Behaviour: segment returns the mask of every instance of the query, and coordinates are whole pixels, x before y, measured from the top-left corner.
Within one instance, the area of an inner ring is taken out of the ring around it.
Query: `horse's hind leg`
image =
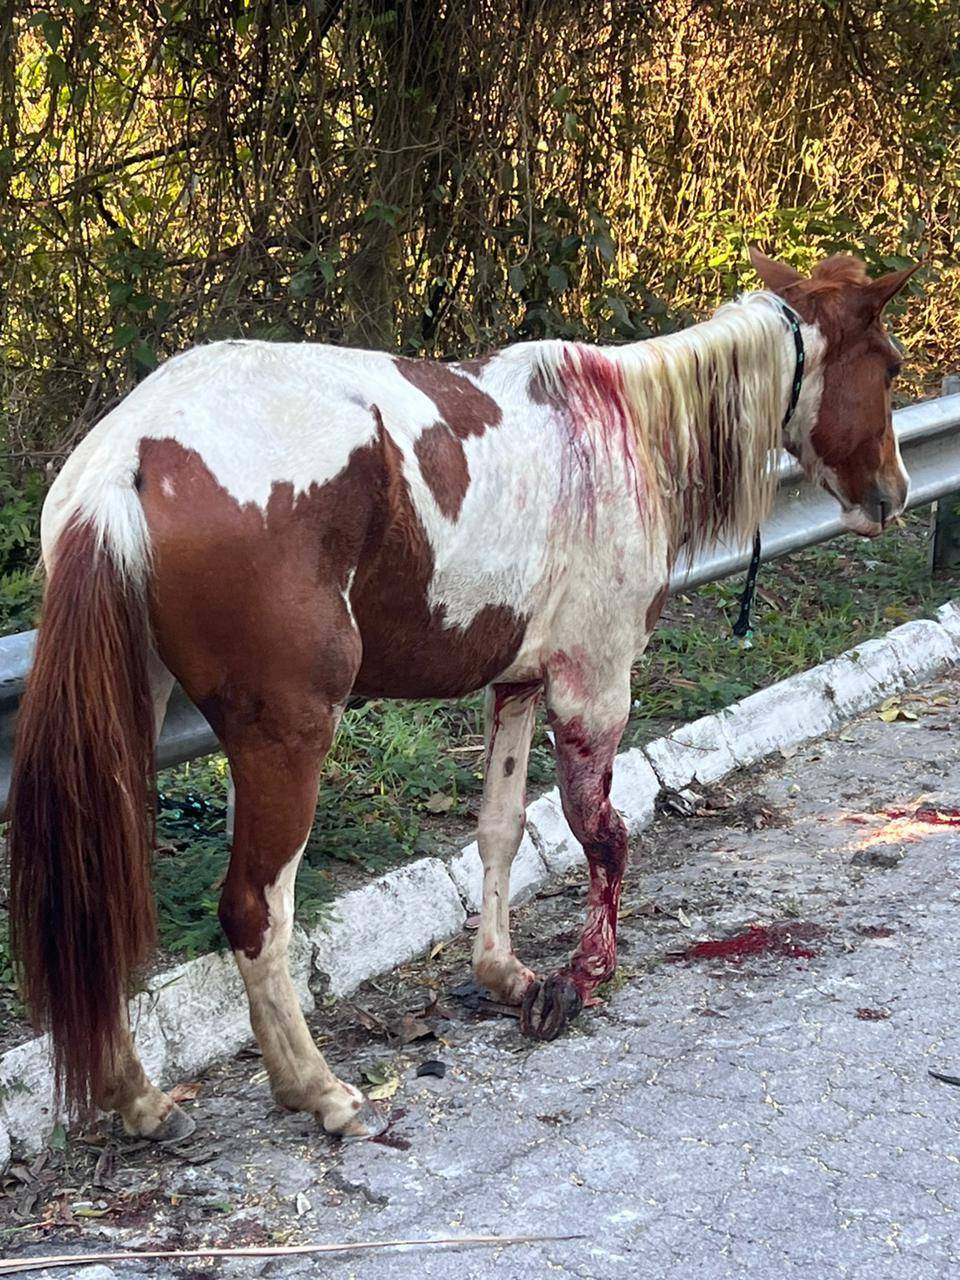
[[[236,793],[234,832],[230,862],[218,912],[247,990],[252,1027],[260,1046],[275,1100],[287,1109],[313,1112],[329,1132],[359,1137],[369,1133],[375,1119],[358,1090],[340,1081],[328,1067],[309,1033],[289,972],[287,954],[292,932],[295,876],[313,822],[320,772],[360,661],[361,642],[342,599],[332,593],[303,612],[290,614],[279,631],[248,617],[243,660],[234,659],[222,675],[217,693],[203,705],[228,755]]]
[[[512,951],[509,928],[510,872],[524,829],[527,764],[540,683],[516,685],[496,685],[487,690],[485,713],[487,742],[484,788],[478,827],[478,842],[483,868],[483,893],[480,925],[473,950],[473,968],[477,981],[506,1003],[519,1003],[535,978]]]
[[[220,917],[247,990],[251,1019],[276,1098],[283,1106],[315,1112],[329,1132],[365,1134],[362,1095],[334,1077],[311,1039],[288,971],[287,950],[292,931],[294,876],[313,821],[320,770],[360,664],[362,645],[352,612],[349,590],[371,527],[373,505],[382,480],[373,451],[357,448],[337,477],[298,494],[292,482],[275,480],[265,506],[234,500],[198,455],[172,440],[142,442],[140,494],[150,530],[154,565],[151,617],[160,655],[214,729],[229,759],[236,795],[231,858],[220,902]],[[253,481],[267,482],[266,463],[251,454],[236,459],[245,492]],[[317,465],[328,455],[318,446]]]
[[[128,1028],[115,1059],[112,1078],[102,1096],[97,1098],[97,1104],[102,1110],[119,1112],[126,1132],[158,1142],[175,1142],[187,1137],[194,1131],[195,1123],[180,1107],[150,1081],[144,1070]]]
[[[317,707],[310,742],[276,741],[259,733],[224,738],[237,791],[233,852],[220,904],[220,918],[234,952],[248,995],[252,1027],[260,1046],[275,1100],[286,1109],[314,1112],[327,1131],[352,1136],[369,1134],[373,1117],[364,1107],[361,1092],[336,1078],[312,1040],[289,974],[287,952],[292,930],[295,877],[313,819],[320,768],[336,727],[334,709]]]
[[[188,1136],[195,1128],[194,1122],[164,1093],[151,1083],[144,1070],[128,1026],[115,1058],[111,1077],[96,1102],[102,1110],[119,1112],[127,1133],[162,1142],[176,1141]],[[174,681],[173,676],[152,652],[148,658],[150,683],[156,715],[156,731],[158,738]],[[124,1006],[123,1019],[127,1024],[127,1010]]]

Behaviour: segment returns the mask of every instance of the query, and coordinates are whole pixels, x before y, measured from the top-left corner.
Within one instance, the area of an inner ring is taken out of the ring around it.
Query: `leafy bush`
[[[41,583],[36,566],[39,538],[39,510],[42,493],[42,479],[37,472],[14,473],[0,468],[0,634],[28,629],[34,625],[39,604]]]

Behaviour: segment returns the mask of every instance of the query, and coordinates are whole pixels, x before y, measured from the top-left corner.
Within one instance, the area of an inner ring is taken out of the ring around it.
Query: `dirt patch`
[[[787,819],[783,811],[760,794],[721,785],[700,788],[691,787],[678,791],[668,788],[662,790],[657,800],[657,811],[668,816],[678,816],[691,822],[696,830],[714,826],[752,830],[758,830],[785,825]]]

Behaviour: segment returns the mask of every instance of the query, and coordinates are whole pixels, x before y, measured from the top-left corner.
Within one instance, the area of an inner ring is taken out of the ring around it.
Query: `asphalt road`
[[[160,1152],[116,1143],[94,1176],[97,1145],[71,1147],[32,1202],[22,1200],[11,1254],[202,1242],[353,1240],[477,1233],[583,1234],[579,1240],[501,1249],[416,1250],[341,1259],[114,1267],[115,1276],[323,1276],[369,1280],[510,1277],[802,1280],[942,1280],[960,1269],[960,1088],[931,1078],[929,1068],[960,1076],[956,989],[960,951],[960,833],[948,810],[960,804],[960,685],[948,680],[902,700],[917,718],[886,723],[876,713],[697,804],[701,813],[659,819],[636,849],[622,920],[622,982],[563,1039],[545,1046],[522,1042],[513,1019],[464,1010],[448,993],[464,975],[470,935],[315,1020],[330,1056],[354,1080],[361,1069],[401,1083],[381,1105],[393,1115],[384,1143],[337,1145],[316,1132],[310,1120],[272,1110],[256,1057],[242,1056],[197,1081],[198,1137],[183,1151]],[[521,912],[517,948],[532,965],[561,956],[575,939],[583,885],[575,878]],[[437,1034],[399,1047],[382,1030],[426,1007],[421,1019]],[[425,1058],[445,1063],[443,1079],[414,1075]],[[106,1268],[73,1275],[110,1280]],[[56,1228],[28,1228],[45,1216]]]

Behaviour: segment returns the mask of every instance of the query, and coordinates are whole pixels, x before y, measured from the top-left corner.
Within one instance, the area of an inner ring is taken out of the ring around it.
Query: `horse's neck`
[[[746,540],[768,511],[774,488],[773,457],[782,445],[782,425],[795,373],[793,340],[774,304],[758,296],[724,307],[707,320],[683,331],[619,349],[614,356],[622,378],[626,403],[634,428],[634,444],[647,474],[652,479],[671,547],[698,546],[722,533]]]

